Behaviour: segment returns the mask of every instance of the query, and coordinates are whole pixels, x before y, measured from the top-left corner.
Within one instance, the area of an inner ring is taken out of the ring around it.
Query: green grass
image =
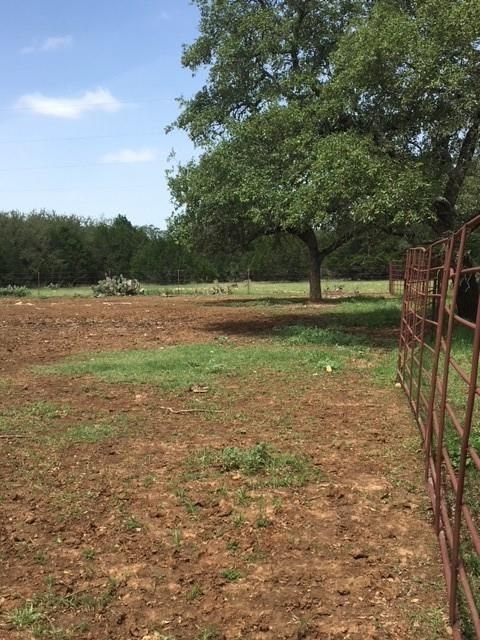
[[[68,413],[67,407],[49,402],[40,401],[26,404],[19,407],[10,407],[0,410],[0,434],[25,437],[33,436],[46,442],[55,447],[61,447],[84,443],[90,444],[121,436],[125,434],[129,423],[124,416],[117,415],[100,418],[93,422],[85,422],[77,424],[66,423],[65,419]]]
[[[199,598],[203,595],[203,591],[201,587],[198,583],[193,583],[191,587],[189,589],[186,594],[186,601],[191,602]]]
[[[337,326],[346,329],[350,329],[354,327],[369,329],[398,328],[400,321],[400,301],[396,299],[378,300],[359,297],[359,298],[343,301],[334,307],[330,314]]]
[[[108,382],[119,383],[152,384],[171,390],[189,387],[194,384],[210,384],[228,376],[250,376],[260,370],[272,372],[323,372],[327,366],[335,370],[341,369],[349,356],[349,352],[331,348],[294,347],[282,344],[246,346],[233,346],[216,343],[185,345],[153,350],[140,350],[92,354],[87,358],[73,358],[58,364],[35,368],[39,372],[44,373],[70,375],[93,375]]]
[[[51,576],[46,577],[46,591],[38,593],[18,607],[7,614],[6,619],[11,628],[21,630],[29,630],[32,638],[44,638],[60,640],[72,640],[77,637],[78,625],[72,629],[66,630],[55,627],[52,621],[59,612],[73,611],[77,614],[86,612],[93,613],[99,613],[112,602],[116,595],[118,588],[118,583],[110,577],[100,593],[96,594],[84,592],[62,595],[55,593],[55,582]]]
[[[309,283],[305,281],[293,282],[242,281],[237,282],[174,284],[169,285],[151,284],[142,285],[146,295],[177,296],[202,295],[211,295],[215,288],[221,288],[225,290],[230,286],[230,295],[237,296],[256,296],[260,297],[269,296],[294,296],[303,298],[308,296]],[[333,279],[324,279],[322,282],[323,292],[325,296],[346,295],[388,295],[388,280],[374,280],[368,281]],[[45,287],[31,290],[30,297],[50,298],[73,297],[93,297],[91,286],[81,286],[53,288]]]
[[[376,361],[371,371],[374,382],[380,386],[392,386],[396,381],[397,366],[398,352],[396,348],[386,349],[379,353]]]
[[[282,488],[301,487],[309,482],[316,481],[321,477],[320,472],[307,457],[299,454],[277,452],[264,442],[249,448],[227,447],[221,450],[204,449],[189,456],[184,463],[190,473],[197,473],[199,477],[203,477],[213,470],[221,474],[233,472],[238,472],[248,477],[256,477],[261,485],[274,488]]]
[[[32,433],[40,433],[45,431],[47,426],[55,424],[62,415],[64,407],[48,402],[41,401],[39,402],[31,402],[19,407],[11,406],[0,410],[0,433],[9,434],[28,435]]]
[[[201,629],[195,637],[194,640],[218,640],[222,637],[216,629],[210,627],[208,628]]]
[[[117,420],[113,421],[99,421],[92,423],[86,423],[73,426],[66,429],[61,436],[66,443],[89,443],[91,444],[114,438],[120,435],[121,427]]]
[[[43,616],[42,612],[38,608],[33,602],[29,601],[10,612],[7,617],[7,622],[13,627],[19,629],[27,628],[32,626],[40,620]]]
[[[91,561],[95,559],[96,555],[96,551],[93,547],[88,547],[83,550],[82,551],[82,556],[84,560]]]
[[[229,568],[222,570],[220,575],[226,580],[229,582],[234,582],[241,578],[242,576],[241,572],[234,568]]]
[[[340,330],[329,328],[301,325],[290,325],[283,327],[276,327],[273,331],[274,335],[277,339],[282,340],[291,345],[317,345],[337,347],[340,346],[346,346],[350,347],[365,346],[368,342],[365,336],[351,334]]]

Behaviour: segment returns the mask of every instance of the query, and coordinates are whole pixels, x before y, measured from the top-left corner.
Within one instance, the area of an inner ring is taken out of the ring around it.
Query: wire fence
[[[457,232],[426,247],[410,249],[407,253],[405,271],[405,289],[403,298],[397,375],[407,395],[422,436],[427,486],[432,504],[435,531],[438,537],[448,593],[449,615],[454,637],[480,639],[480,535],[480,388],[478,384],[478,369],[480,349],[480,320],[479,289],[480,267],[473,264],[472,254],[479,245],[480,221],[480,215],[460,228]]]
[[[157,270],[147,277],[141,273],[124,273],[125,277],[138,279],[144,287],[146,293],[163,295],[202,294],[234,294],[259,295],[273,293],[304,296],[308,296],[308,285],[305,270],[276,272],[260,270],[250,270],[230,274],[229,278],[218,279],[213,277],[198,278],[198,275],[188,269],[177,269]],[[24,273],[0,272],[0,288],[11,286],[28,288],[31,292],[40,295],[56,295],[77,290],[78,294],[84,293],[99,281],[92,274],[70,271],[39,271]],[[389,295],[389,285],[386,275],[387,269],[381,273],[370,272],[355,274],[355,278],[337,278],[335,272],[325,269],[322,273],[322,288],[324,297],[334,297],[364,295]],[[104,275],[113,275],[110,271]]]
[[[405,261],[395,260],[390,262],[389,267],[389,293],[393,296],[399,296],[403,295],[404,288],[405,268]]]

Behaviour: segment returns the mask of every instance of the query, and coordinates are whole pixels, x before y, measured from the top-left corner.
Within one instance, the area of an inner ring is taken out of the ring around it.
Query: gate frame
[[[480,616],[462,554],[461,534],[468,534],[474,554],[480,559],[480,535],[469,507],[464,501],[465,477],[468,463],[480,474],[480,456],[469,442],[476,397],[480,397],[480,388],[477,384],[480,349],[480,302],[477,306],[476,321],[472,322],[458,315],[456,308],[462,278],[480,275],[480,266],[464,268],[465,247],[470,234],[480,228],[480,214],[468,222],[457,231],[428,246],[409,249],[406,258],[397,368],[397,379],[403,387],[420,431],[423,447],[427,488],[432,505],[435,531],[438,538],[447,589],[450,622],[455,640],[462,639],[460,615],[458,610],[459,596],[463,596],[476,639],[480,640]],[[454,331],[457,326],[463,326],[472,332],[472,352],[469,372],[459,365],[452,353]],[[449,375],[453,370],[468,388],[463,421],[448,401]],[[453,463],[444,441],[446,418],[453,425],[461,445],[457,469]],[[430,372],[425,366],[426,352],[431,358]],[[447,499],[447,490],[453,499],[449,505]],[[449,280],[453,280],[451,293],[449,289]]]

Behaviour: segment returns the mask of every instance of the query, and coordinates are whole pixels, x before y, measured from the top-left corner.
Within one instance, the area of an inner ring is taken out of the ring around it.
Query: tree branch
[[[469,169],[477,147],[479,139],[480,123],[480,109],[474,116],[472,124],[464,137],[456,164],[450,172],[444,192],[444,196],[453,208],[455,207],[459,194],[464,182],[467,173]]]

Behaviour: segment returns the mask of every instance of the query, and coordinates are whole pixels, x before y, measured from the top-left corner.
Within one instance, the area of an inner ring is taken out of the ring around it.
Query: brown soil
[[[154,640],[273,639],[366,640],[445,638],[443,581],[422,480],[422,461],[407,404],[397,388],[375,388],[366,369],[352,366],[347,375],[304,376],[292,382],[286,375],[228,379],[223,388],[196,395],[187,390],[171,395],[149,386],[111,385],[86,377],[69,378],[40,375],[28,367],[57,360],[72,353],[212,341],[222,335],[241,342],[267,339],[272,326],[294,322],[314,322],[335,312],[332,306],[235,307],[210,299],[145,298],[130,300],[49,300],[0,304],[0,369],[2,376],[0,414],[49,402],[59,409],[27,438],[2,438],[0,548],[0,639],[31,639],[33,629],[10,625],[11,613],[30,599],[41,614],[34,629],[38,637],[83,640]],[[265,441],[277,450],[307,454],[322,473],[321,480],[297,489],[273,489],[252,485],[253,479],[238,473],[189,474],[188,456],[207,447],[248,446]],[[119,424],[118,436],[94,443],[61,444],[61,429],[94,421]],[[222,413],[172,413],[160,407],[180,409],[206,405],[222,409]]]

